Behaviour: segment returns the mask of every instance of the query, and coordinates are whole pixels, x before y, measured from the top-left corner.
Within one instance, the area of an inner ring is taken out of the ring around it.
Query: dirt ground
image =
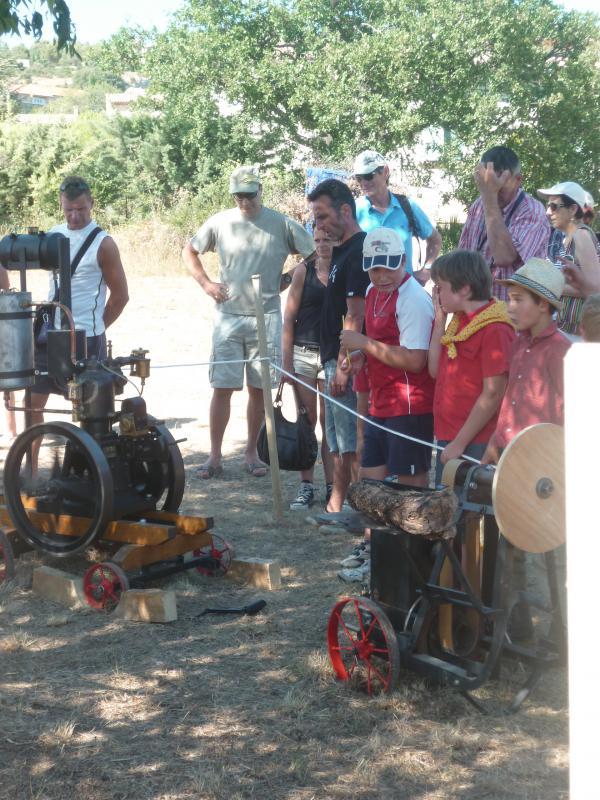
[[[185,276],[131,278],[131,303],[111,333],[115,354],[125,354],[133,347],[149,348],[154,368],[145,391],[149,412],[165,421],[181,444],[187,470],[184,511],[215,517],[215,530],[233,543],[239,555],[280,559],[284,588],[268,593],[190,572],[159,582],[176,591],[179,620],[167,625],[136,624],[91,611],[69,611],[34,597],[30,590],[32,568],[45,559],[31,553],[20,560],[16,579],[0,588],[0,798],[42,800],[215,800],[251,798],[306,800],[313,798],[401,800],[557,800],[568,797],[566,675],[562,670],[545,676],[521,712],[507,716],[505,704],[522,673],[513,667],[478,692],[491,711],[483,717],[454,691],[428,688],[421,679],[403,671],[395,693],[372,698],[334,681],[326,650],[325,632],[328,615],[337,599],[351,592],[336,577],[338,562],[356,542],[349,533],[322,534],[304,522],[304,515],[286,511],[284,524],[273,524],[270,480],[253,478],[243,472],[244,396],[236,394],[227,437],[224,480],[200,481],[194,473],[207,454],[209,390],[206,367],[157,368],[208,360],[212,309],[200,290]],[[257,617],[194,618],[206,606],[245,604],[263,596],[268,603]],[[295,492],[297,476],[282,474],[287,501]],[[70,560],[68,570],[82,574],[87,560]]]

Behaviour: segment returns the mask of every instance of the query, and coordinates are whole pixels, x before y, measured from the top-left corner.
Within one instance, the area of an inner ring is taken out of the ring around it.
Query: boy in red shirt
[[[529,426],[543,422],[563,425],[564,407],[563,359],[572,342],[558,328],[553,319],[554,312],[561,307],[561,296],[564,286],[564,279],[561,271],[548,261],[532,257],[508,279],[500,281],[508,287],[508,313],[518,332],[512,349],[507,388],[501,406],[497,424],[483,458],[484,463],[497,463],[500,453],[516,435]]]
[[[427,486],[431,459],[431,445],[419,444],[397,435],[392,430],[431,443],[433,434],[433,419],[432,415],[434,384],[427,370],[427,355],[434,316],[431,298],[423,288],[406,270],[406,258],[402,239],[393,229],[377,228],[368,233],[363,244],[363,270],[368,271],[370,282],[365,299],[365,334],[349,330],[342,331],[340,338],[342,351],[360,351],[352,356],[352,369],[361,368],[366,358],[369,389],[369,418],[388,431],[366,423],[359,478],[381,479],[391,474],[397,475],[398,482],[419,486]],[[344,580],[365,580],[369,567],[367,542],[341,564],[348,568],[337,574]]]
[[[434,430],[438,445],[444,448],[437,458],[435,484],[440,485],[443,466],[448,460],[465,455],[480,459],[496,426],[498,411],[506,387],[511,347],[515,334],[504,303],[491,297],[492,279],[490,270],[482,256],[474,251],[456,250],[438,258],[432,265],[431,276],[436,285],[433,294],[435,318],[428,359],[430,375],[436,380],[434,402]],[[454,314],[446,330],[447,313]]]
[[[564,285],[563,273],[548,261],[532,257],[508,279],[502,281],[508,288],[508,313],[518,332],[512,349],[507,389],[503,399],[496,428],[482,459],[482,463],[497,463],[502,450],[525,428],[538,423],[552,423],[563,426],[564,413],[563,359],[572,342],[558,329],[553,317],[555,310],[560,309]],[[513,561],[513,590],[522,591],[529,587],[547,603],[549,598],[545,561],[537,554],[527,554],[517,550]],[[509,636],[516,641],[525,641],[533,635],[533,628],[528,601],[522,597],[511,612],[508,627]],[[564,545],[555,550],[555,561],[563,615],[566,610],[566,573],[565,550]]]

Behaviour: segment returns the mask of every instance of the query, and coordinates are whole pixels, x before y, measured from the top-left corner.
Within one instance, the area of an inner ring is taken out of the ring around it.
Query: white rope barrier
[[[221,361],[197,362],[185,364],[169,364],[153,366],[153,369],[161,369],[184,368],[200,366],[208,366],[226,364],[235,364],[268,361],[271,367],[280,373],[303,386],[319,396],[343,409],[350,414],[370,425],[404,439],[441,451],[445,448],[432,442],[425,441],[397,431],[392,430],[349,408],[335,398],[302,380],[298,376],[288,372],[268,358],[254,357],[256,358]],[[463,453],[462,458],[476,464],[480,464],[480,461]]]
[[[274,369],[307,388],[319,396],[343,409],[357,418],[383,431],[408,440],[418,444],[424,445],[442,451],[446,448],[433,443],[423,440],[392,430],[353,410],[347,407],[333,397],[306,383],[296,376],[288,372],[281,367],[271,362],[271,365]],[[463,454],[462,458],[470,461],[476,464],[480,464],[480,461],[472,457]]]
[[[161,369],[171,369],[218,365],[225,364],[241,364],[265,361],[269,361],[268,358],[255,357],[250,359],[238,359],[232,360],[212,361],[172,364],[153,365],[152,370]]]

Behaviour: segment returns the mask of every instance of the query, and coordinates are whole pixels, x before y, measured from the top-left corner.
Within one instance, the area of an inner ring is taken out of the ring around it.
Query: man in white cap
[[[314,252],[314,240],[301,225],[282,214],[262,205],[262,186],[257,168],[244,166],[234,170],[230,177],[229,188],[235,202],[235,207],[213,215],[203,224],[183,250],[182,257],[194,278],[218,306],[213,333],[211,361],[220,362],[259,358],[255,304],[251,279],[253,274],[260,274],[270,358],[280,361],[281,325],[281,306],[279,294],[291,281],[289,274],[281,276],[287,255],[298,253],[307,258]],[[245,452],[245,467],[249,474],[259,478],[266,474],[266,466],[258,459],[257,439],[264,412],[260,365],[257,359],[246,363],[216,363],[210,368],[209,377],[213,391],[209,420],[211,447],[209,458],[200,468],[199,476],[204,479],[222,476],[222,444],[230,413],[231,395],[243,388],[245,371],[248,394],[247,417],[248,436]],[[199,256],[210,251],[218,253],[219,277],[216,281],[209,277]]]
[[[492,270],[494,295],[503,300],[507,300],[507,288],[500,282],[509,277],[525,262],[532,257],[545,258],[550,234],[550,227],[541,203],[525,192],[521,186],[521,165],[517,155],[510,147],[498,146],[485,151],[474,172],[474,179],[480,195],[470,207],[457,248],[480,252]]]
[[[421,208],[412,200],[401,194],[392,193],[389,189],[390,169],[383,155],[374,150],[365,150],[356,157],[353,168],[353,173],[364,194],[356,200],[357,218],[360,228],[367,232],[379,227],[391,228],[397,232],[402,240],[406,255],[406,269],[409,274],[413,273],[412,239],[415,237],[426,242],[425,262],[422,268],[419,263],[414,275],[423,284],[429,279],[429,267],[439,254],[441,246],[441,236]]]

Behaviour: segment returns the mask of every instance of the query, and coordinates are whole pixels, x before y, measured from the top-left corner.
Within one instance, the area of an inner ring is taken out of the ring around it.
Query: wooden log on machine
[[[349,486],[347,498],[350,505],[356,510],[365,514],[374,520],[386,526],[402,530],[410,534],[434,538],[452,539],[456,534],[455,522],[457,517],[458,501],[453,489],[449,487],[442,490],[432,490],[404,488],[392,485],[387,485],[380,481],[362,480]]]

